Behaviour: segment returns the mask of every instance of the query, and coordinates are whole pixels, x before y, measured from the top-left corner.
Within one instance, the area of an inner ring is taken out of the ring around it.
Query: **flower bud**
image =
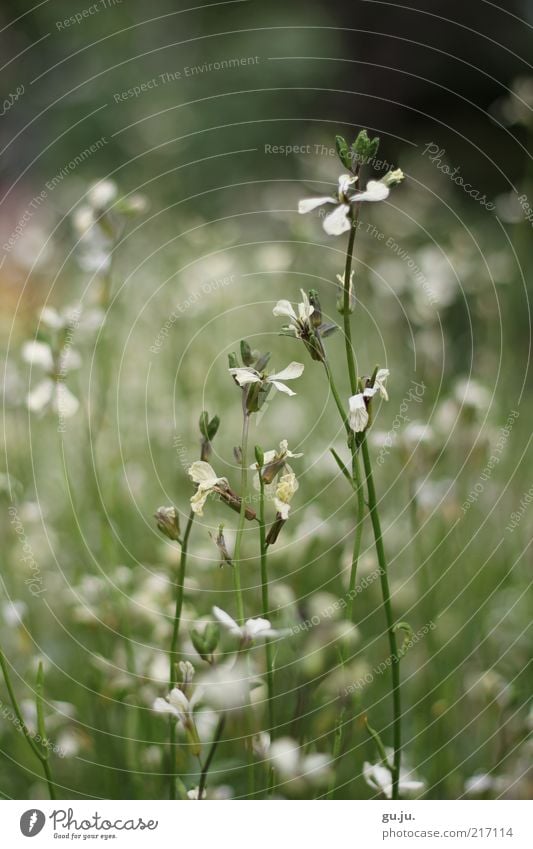
[[[252,366],[255,360],[252,350],[250,346],[246,340],[241,340],[240,344],[240,348],[242,361],[244,366]]]
[[[255,458],[259,469],[263,468],[264,462],[264,454],[262,448],[259,446],[255,446]]]
[[[218,625],[214,622],[210,622],[205,625],[203,633],[198,630],[193,628],[190,633],[191,640],[195,649],[201,658],[207,662],[212,664],[213,658],[213,654],[217,647],[220,637],[220,631]]]
[[[347,168],[351,168],[351,160],[349,147],[345,139],[340,135],[336,135],[335,142],[337,154],[343,165]]]
[[[381,182],[388,187],[398,184],[404,180],[405,176],[402,170],[398,168],[390,171],[382,178]]]
[[[322,323],[322,314],[321,305],[319,300],[318,293],[315,289],[311,289],[313,290],[309,290],[309,301],[310,305],[314,308],[313,312],[310,317],[310,321],[311,325],[315,328],[319,328]]]
[[[234,352],[232,352],[228,354],[228,358],[229,368],[238,368],[239,366],[238,358]]]
[[[174,506],[163,507],[165,506],[159,508],[154,515],[159,530],[170,539],[174,541],[180,541],[180,532],[179,515]]]
[[[361,165],[365,164],[376,156],[379,145],[379,137],[369,138],[367,131],[363,128],[359,133],[355,141],[352,146],[352,153],[354,161],[358,164]]]

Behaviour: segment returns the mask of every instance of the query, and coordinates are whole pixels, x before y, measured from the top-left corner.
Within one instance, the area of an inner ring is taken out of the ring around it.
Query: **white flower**
[[[277,511],[283,520],[287,520],[290,510],[290,502],[293,496],[299,487],[296,477],[294,472],[290,471],[281,476],[278,481],[275,492],[274,503]]]
[[[261,759],[265,759],[269,753],[271,742],[271,738],[268,732],[261,731],[252,737],[252,749],[255,755]]]
[[[349,216],[352,203],[367,201],[373,202],[386,199],[391,191],[384,181],[371,180],[367,183],[366,190],[362,192],[351,193],[351,189],[357,178],[344,174],[339,177],[337,196],[324,196],[300,200],[298,210],[300,214],[305,214],[324,204],[335,204],[335,209],[323,219],[323,228],[328,235],[339,235],[351,229],[352,224]]]
[[[373,388],[379,392],[384,400],[387,401],[389,400],[389,396],[385,387],[385,383],[390,374],[389,369],[379,369],[376,374]]]
[[[193,711],[203,694],[202,688],[197,687],[190,699],[185,694],[181,689],[174,687],[166,698],[156,698],[153,704],[153,710],[158,713],[164,714],[168,714],[174,717],[185,732],[192,748],[191,749],[192,754],[196,755],[200,753],[200,742],[194,718]]]
[[[118,187],[112,180],[100,180],[92,185],[87,193],[87,199],[91,207],[97,210],[102,210],[109,206],[115,199],[118,193]]]
[[[288,325],[288,329],[294,332],[295,336],[299,338],[308,336],[311,330],[310,321],[311,315],[315,312],[314,307],[310,304],[308,296],[302,288],[301,291],[303,301],[298,304],[298,312],[295,311],[291,303],[287,300],[279,300],[273,310],[273,315],[277,317],[285,316],[291,319],[291,323]]]
[[[203,516],[203,508],[208,495],[212,492],[219,491],[220,487],[227,488],[228,482],[226,478],[218,477],[210,464],[204,461],[196,461],[188,468],[188,473],[191,478],[198,486],[196,493],[191,497],[190,502],[193,512],[200,516]]]
[[[85,330],[90,331],[98,329],[103,322],[105,317],[102,310],[95,308],[83,312],[82,307],[80,303],[76,303],[59,310],[52,307],[44,307],[41,312],[39,319],[40,323],[50,330],[55,331],[60,331],[68,329]]]
[[[359,393],[349,398],[349,424],[351,429],[356,433],[363,432],[367,427],[369,416],[363,394]]]
[[[392,799],[392,773],[384,764],[380,763],[372,764],[365,762],[363,766],[363,776],[366,782],[372,789],[377,790],[384,795],[387,799]],[[413,779],[411,771],[401,768],[400,772],[399,787],[399,792],[402,796],[416,793],[423,790],[426,782]],[[392,753],[391,749],[387,749],[387,755],[390,757]]]
[[[299,458],[303,456],[303,453],[293,453],[288,447],[288,441],[285,439],[279,443],[279,452],[274,449],[263,452],[263,467],[275,462],[281,461],[287,458]],[[250,466],[251,469],[257,469],[257,464],[255,463]]]
[[[269,383],[273,385],[280,391],[292,396],[296,394],[281,381],[295,379],[301,376],[304,370],[304,365],[297,362],[291,362],[286,368],[279,372],[269,375],[263,375],[252,367],[240,367],[230,368],[229,371],[241,387],[249,384],[258,383]]]
[[[188,791],[187,792],[187,796],[189,800],[198,800],[199,798],[199,786],[196,786],[196,787]],[[206,799],[206,790],[204,789],[202,793],[202,799]]]
[[[317,784],[323,783],[328,780],[330,773],[330,758],[327,754],[314,753],[306,755],[296,741],[288,737],[283,737],[271,743],[268,753],[268,759],[282,781],[290,781],[294,788],[306,783]]]
[[[22,356],[24,360],[32,365],[48,373],[28,394],[26,398],[26,405],[30,411],[38,413],[50,409],[61,417],[66,418],[73,416],[79,408],[79,402],[66,386],[63,380],[69,370],[80,366],[80,358],[76,351],[69,347],[63,348],[55,364],[51,346],[36,340],[24,343],[22,350]],[[54,372],[60,372],[59,378]]]
[[[204,701],[218,711],[239,711],[250,705],[250,685],[255,679],[250,674],[250,668],[245,662],[238,660],[236,662],[232,661],[228,663],[219,663],[211,668],[201,679],[205,694]]]
[[[229,633],[240,638],[244,645],[251,645],[254,641],[265,638],[272,638],[282,635],[282,632],[273,629],[269,620],[261,618],[248,619],[243,626],[239,626],[235,620],[227,613],[215,605],[213,611],[214,616]]]
[[[48,344],[35,340],[24,343],[22,350],[22,358],[28,363],[39,367],[47,371],[52,371],[54,364],[52,350]]]

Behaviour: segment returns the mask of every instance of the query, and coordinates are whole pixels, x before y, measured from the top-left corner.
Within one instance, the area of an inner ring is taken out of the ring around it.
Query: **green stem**
[[[339,714],[333,747],[332,754],[333,770],[335,770],[335,765],[340,755],[342,745],[343,733],[343,721],[346,709],[343,705]],[[328,799],[334,799],[335,783],[335,779],[336,773],[334,772],[332,776],[326,797]]]
[[[264,482],[262,476],[262,470],[259,471],[260,490],[259,513],[260,549],[261,567],[262,599],[263,618],[268,619],[270,611],[269,598],[268,571],[267,568],[267,555],[268,547],[266,543],[265,509],[264,498]],[[265,645],[267,685],[269,728],[272,741],[273,739],[275,725],[274,720],[274,688],[272,654],[272,646],[270,640],[266,638]]]
[[[353,252],[359,217],[359,205],[357,205],[353,219],[347,248],[344,277],[343,317],[344,333],[346,352],[346,356],[350,381],[351,394],[354,395],[357,391],[357,376],[352,339],[350,314],[351,316],[350,293],[350,281],[353,259]]]
[[[393,744],[394,750],[393,773],[393,786],[392,799],[399,799],[399,780],[401,760],[401,708],[400,685],[400,659],[398,654],[397,643],[392,610],[387,564],[383,542],[370,456],[365,433],[361,444],[366,478],[370,515],[374,533],[376,549],[380,571],[380,580],[387,626],[391,660],[392,691],[393,707]]]
[[[11,703],[20,727],[29,746],[33,753],[41,763],[45,776],[48,787],[49,795],[52,800],[56,799],[54,784],[50,767],[48,760],[48,755],[44,755],[40,750],[35,742],[31,733],[25,723],[12,685],[5,656],[0,649],[0,666],[2,670]]]
[[[240,570],[241,548],[245,521],[246,501],[248,478],[248,468],[247,464],[248,446],[249,422],[250,416],[246,409],[243,414],[243,420],[241,450],[241,500],[239,520],[235,543],[233,563],[233,570],[234,584],[237,602],[237,609],[238,613],[237,618],[240,625],[244,624],[244,607],[241,583]]]
[[[352,484],[357,498],[356,519],[349,584],[349,603],[350,621],[354,620],[355,596],[355,587],[358,563],[361,547],[365,506],[363,485],[360,468],[358,452],[336,385],[328,362],[325,358],[323,361],[331,392],[335,400],[339,413],[347,431],[352,457]]]
[[[349,599],[349,618],[353,623],[355,616],[355,591],[358,563],[360,554],[362,538],[365,507],[364,492],[358,453],[355,445],[352,445],[352,475],[357,498],[356,519],[356,525],[354,535],[348,597]]]
[[[176,683],[176,668],[178,657],[177,650],[183,600],[189,538],[194,520],[195,515],[192,509],[189,514],[187,523],[182,542],[177,584],[176,588],[175,609],[171,642],[169,653],[169,689],[173,689]],[[176,730],[174,717],[169,716],[169,799],[176,799],[175,749],[176,743]]]
[[[207,780],[208,772],[216,751],[218,745],[221,739],[225,723],[225,714],[222,714],[218,722],[213,740],[201,773],[198,792],[198,799],[202,801],[203,794],[205,790]]]
[[[176,680],[176,673],[175,669],[178,658],[177,649],[182,608],[183,602],[185,577],[188,551],[188,543],[194,520],[195,514],[191,509],[189,514],[182,542],[177,584],[176,589],[175,608],[172,637],[169,655],[170,670],[169,681],[171,690],[175,686]]]

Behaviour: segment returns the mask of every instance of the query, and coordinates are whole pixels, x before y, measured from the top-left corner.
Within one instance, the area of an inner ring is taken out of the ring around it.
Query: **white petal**
[[[190,498],[190,502],[191,508],[194,513],[199,516],[203,516],[203,508],[210,492],[210,489],[203,489],[199,487],[196,493]]]
[[[109,205],[116,197],[118,193],[117,185],[112,180],[102,180],[92,185],[87,194],[87,199],[90,204],[98,209],[101,209]]]
[[[348,216],[350,210],[350,206],[346,204],[339,204],[332,213],[325,217],[323,224],[323,228],[328,235],[339,235],[351,229],[351,222]]]
[[[252,383],[261,382],[261,377],[254,369],[242,367],[238,367],[236,368],[230,368],[229,371],[235,378],[240,386],[246,385]]]
[[[194,482],[203,486],[203,487],[214,486],[219,480],[210,464],[204,461],[194,461],[188,470],[188,474]]]
[[[220,623],[232,633],[240,635],[242,633],[241,629],[235,620],[227,613],[223,610],[216,606],[214,606],[212,610],[214,615]]]
[[[248,633],[252,638],[265,631],[271,630],[271,624],[269,620],[258,617],[259,618],[251,618],[247,620],[244,627]]]
[[[290,396],[293,396],[297,394],[292,390],[284,384],[275,380],[270,379],[270,382],[274,385],[277,390],[286,394]]]
[[[72,417],[77,411],[79,407],[79,401],[72,393],[63,382],[58,382],[55,387],[55,391],[52,403],[52,407],[57,414],[64,418]]]
[[[55,308],[49,307],[44,307],[41,312],[40,317],[40,322],[44,324],[51,329],[56,330],[60,330],[65,324],[64,320]]]
[[[277,373],[270,375],[268,379],[269,381],[282,380],[288,380],[295,379],[301,376],[304,370],[304,365],[293,361],[283,370]]]
[[[384,200],[390,195],[390,189],[381,181],[370,180],[367,184],[366,189],[364,192],[354,195],[351,202],[373,201],[372,202]]]
[[[288,518],[290,510],[290,504],[284,501],[283,501],[276,497],[274,500],[274,503],[276,510],[280,515],[282,519],[286,521]]]
[[[187,715],[190,711],[190,703],[183,691],[178,688],[173,688],[168,696],[170,705],[176,709],[180,714]]]
[[[355,176],[347,174],[341,174],[338,179],[338,188],[339,196],[345,195],[348,189],[359,179]]]
[[[287,300],[279,300],[273,310],[273,315],[277,317],[284,316],[297,320],[297,317],[291,303]]]
[[[298,206],[298,212],[301,214],[305,214],[313,210],[322,205],[329,203],[337,203],[337,200],[335,198],[327,196],[323,196],[321,197],[317,197],[300,200]]]
[[[363,394],[359,393],[349,398],[349,420],[350,428],[356,433],[364,431],[368,423],[369,416],[366,407]]]
[[[22,356],[24,360],[32,365],[36,365],[48,371],[53,368],[53,358],[51,349],[49,345],[39,341],[35,340],[24,343],[22,350]]]
[[[160,713],[171,714],[178,717],[178,713],[174,707],[165,699],[161,698],[157,698],[154,702],[152,707],[154,711]]]
[[[50,378],[46,378],[37,385],[27,396],[26,402],[28,409],[34,412],[39,412],[45,408],[51,401],[55,390],[55,382]]]

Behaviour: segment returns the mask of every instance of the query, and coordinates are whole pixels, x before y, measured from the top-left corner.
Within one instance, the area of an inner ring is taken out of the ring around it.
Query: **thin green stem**
[[[350,282],[353,260],[353,253],[359,218],[359,209],[360,205],[358,204],[355,209],[347,249],[344,276],[343,319],[346,356],[350,381],[351,394],[354,395],[357,391],[357,372],[352,341],[351,324]]]
[[[201,772],[198,791],[198,799],[202,800],[206,785],[208,773],[218,745],[221,739],[223,733],[225,722],[225,714],[222,714],[219,720],[216,728],[215,735]]]
[[[392,609],[387,564],[383,542],[370,456],[365,434],[364,433],[361,445],[367,486],[370,515],[374,533],[376,549],[380,571],[380,580],[387,626],[391,660],[392,691],[393,707],[393,744],[394,750],[392,799],[399,799],[399,781],[401,761],[401,705],[400,682],[400,659],[398,653],[394,619]]]
[[[2,670],[11,703],[19,725],[30,748],[41,764],[43,769],[48,787],[49,795],[52,800],[56,799],[54,784],[50,767],[48,760],[48,755],[41,752],[35,741],[24,720],[12,685],[5,656],[0,649],[0,666]]]
[[[193,524],[195,515],[192,509],[189,514],[185,531],[182,539],[180,559],[176,588],[175,607],[172,636],[169,654],[169,686],[171,690],[176,686],[176,667],[178,660],[177,650],[182,609],[189,539]],[[169,799],[176,799],[175,749],[176,743],[175,717],[169,716]]]
[[[175,668],[178,660],[177,649],[183,602],[184,588],[187,560],[189,539],[195,517],[195,513],[191,510],[189,514],[185,530],[182,541],[179,568],[176,590],[174,620],[173,621],[173,629],[169,654],[170,671],[169,680],[171,690],[175,686],[176,680],[176,672]]]
[[[264,482],[260,470],[259,474],[260,490],[259,513],[260,550],[261,568],[262,602],[263,617],[268,620],[270,611],[267,560],[268,547],[266,543],[265,509],[264,496]],[[265,643],[266,669],[269,725],[271,740],[273,739],[275,725],[274,718],[274,688],[272,654],[272,646],[270,640],[266,638]]]
[[[335,400],[339,413],[347,431],[352,457],[352,485],[357,497],[356,522],[353,545],[348,597],[349,601],[350,620],[353,621],[355,604],[355,586],[359,556],[361,547],[365,506],[363,485],[360,468],[358,453],[340,397],[328,362],[325,358],[323,361],[331,392]]]
[[[335,770],[335,765],[340,756],[342,746],[344,722],[343,722],[346,709],[344,705],[339,713],[333,746],[332,755],[333,770]],[[333,799],[335,790],[335,772],[333,772],[326,797],[328,799]]]
[[[233,563],[233,574],[237,605],[237,618],[240,625],[244,624],[244,607],[241,583],[240,570],[240,566],[242,539],[245,521],[246,501],[248,481],[248,462],[247,458],[248,452],[249,421],[250,416],[246,409],[243,414],[243,420],[241,450],[241,500],[239,520],[235,543]]]
[[[354,622],[355,612],[355,590],[358,564],[361,547],[365,506],[363,483],[361,475],[358,452],[354,444],[352,444],[352,474],[357,501],[356,514],[356,524],[353,544],[348,596],[349,600],[349,615],[350,621]]]

